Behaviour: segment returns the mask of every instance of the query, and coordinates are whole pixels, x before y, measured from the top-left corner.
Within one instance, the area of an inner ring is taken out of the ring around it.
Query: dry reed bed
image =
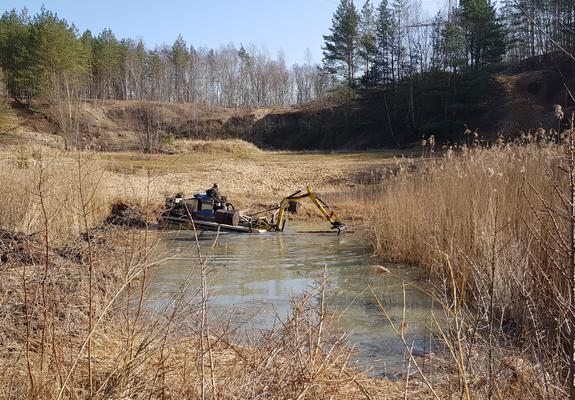
[[[171,193],[159,173],[123,174],[110,171],[106,168],[106,163],[95,153],[83,152],[69,153],[41,146],[20,146],[17,151],[11,150],[0,155],[0,227],[42,238],[48,235],[53,246],[63,246],[74,240],[88,228],[99,226],[106,220],[115,204],[121,203],[132,205],[150,223],[154,222],[166,194]]]
[[[376,251],[392,260],[429,267],[442,266],[442,252],[446,253],[457,266],[458,272],[465,281],[472,277],[475,268],[472,264],[484,260],[478,266],[484,265],[492,248],[495,232],[497,242],[505,245],[497,254],[501,264],[512,268],[511,273],[524,263],[533,249],[532,245],[526,238],[532,231],[536,221],[540,221],[537,213],[540,200],[557,205],[552,182],[548,174],[556,175],[557,184],[563,188],[567,178],[558,176],[557,169],[560,156],[555,147],[527,147],[511,146],[502,148],[472,150],[457,156],[449,155],[438,160],[432,160],[420,165],[416,173],[400,173],[370,193],[373,199],[370,212],[371,240]],[[505,275],[499,275],[498,292],[507,296],[511,296]],[[502,267],[498,272],[502,274],[511,271]]]
[[[75,158],[66,156],[55,150],[39,147],[24,147],[0,161],[0,181],[2,185],[0,189],[0,225],[5,228],[40,236],[45,235],[48,227],[50,237],[61,242],[67,241],[85,231],[83,216],[86,216],[88,225],[92,226],[102,221],[109,213],[110,195],[101,189],[106,178],[105,171],[97,163],[82,155]]]
[[[444,337],[459,374],[460,387],[471,390],[474,382],[488,382],[506,374],[501,373],[511,365],[523,365],[517,368],[528,372],[529,379],[523,377],[523,392],[534,398],[559,398],[566,394],[562,390],[568,370],[568,339],[571,323],[569,300],[569,222],[568,147],[543,141],[526,145],[504,144],[490,148],[461,149],[456,156],[451,152],[420,165],[416,173],[400,173],[368,194],[370,210],[369,228],[373,247],[385,259],[427,267],[439,281],[436,296],[447,318]],[[471,396],[484,397],[508,386],[510,382],[497,380],[494,386],[485,385]]]

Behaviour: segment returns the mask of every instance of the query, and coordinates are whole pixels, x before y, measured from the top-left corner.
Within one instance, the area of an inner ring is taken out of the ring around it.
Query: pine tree
[[[501,10],[504,26],[506,31],[507,37],[508,50],[507,57],[511,62],[516,63],[529,56],[529,30],[525,28],[525,23],[528,27],[528,21],[525,21],[525,16],[516,6],[515,0],[503,0]]]
[[[377,50],[376,39],[376,25],[374,8],[370,0],[366,0],[362,9],[360,16],[359,33],[360,31],[359,47],[358,51],[362,66],[364,67],[364,73],[362,77],[362,81],[365,86],[371,86],[376,82],[373,65]]]
[[[238,52],[238,57],[240,62],[239,69],[239,85],[240,97],[239,102],[242,106],[246,106],[250,104],[249,91],[248,85],[249,81],[249,75],[252,64],[252,61],[250,55],[246,50],[242,43]]]
[[[85,48],[78,37],[76,28],[50,11],[42,9],[41,13],[35,16],[30,27],[29,52],[30,57],[29,62],[34,72],[34,82],[37,94],[51,103],[64,140],[65,148],[71,146],[78,147],[80,143],[77,127],[79,102],[82,97],[85,78],[88,68],[88,56]]]
[[[466,65],[466,44],[465,37],[463,32],[454,20],[446,21],[446,22],[442,29],[441,36],[442,67],[454,73],[455,73]]]
[[[489,0],[461,0],[458,14],[462,29],[466,32],[468,60],[470,67],[477,69],[489,63],[500,61],[502,56],[506,52],[505,41],[505,35],[502,24],[497,18],[495,8]]]
[[[115,99],[118,98],[118,89],[121,85],[122,65],[122,57],[120,44],[113,33],[110,29],[104,29],[94,41],[94,67],[95,83],[98,90],[97,96],[101,98]]]
[[[341,0],[339,5],[332,19],[331,35],[324,35],[325,44],[323,48],[323,57],[324,68],[329,74],[342,77],[348,86],[353,88],[355,85],[355,78],[357,62],[356,56],[358,45],[358,34],[359,16],[352,0]]]
[[[159,53],[157,49],[148,52],[146,63],[146,75],[148,78],[148,96],[149,100],[160,101],[162,96],[161,89],[161,77],[162,61]]]
[[[70,85],[79,85],[88,69],[88,63],[87,54],[84,47],[78,38],[76,29],[73,25],[69,26],[67,22],[50,11],[43,10],[34,19],[30,29],[30,64],[32,64],[37,81],[38,88],[43,94],[56,95],[53,91],[59,91],[61,86],[65,86],[66,91],[70,91]]]
[[[134,59],[135,69],[135,78],[134,76],[136,87],[136,98],[141,101],[144,97],[146,76],[145,75],[145,66],[147,57],[147,53],[143,42],[140,38],[137,45],[133,55]]]
[[[11,95],[17,97],[25,97],[29,100],[34,95],[32,66],[29,62],[29,27],[31,22],[26,9],[19,13],[14,10],[4,13],[0,19],[0,67],[2,68],[7,92]]]
[[[406,24],[407,0],[394,0],[391,6],[392,22],[390,40],[391,67],[392,77],[392,82],[396,82],[404,77],[406,51],[404,43],[404,27]]]
[[[376,56],[374,62],[374,70],[376,75],[375,79],[380,83],[388,83],[391,79],[391,51],[393,36],[394,24],[387,0],[381,0],[377,10],[376,27]]]
[[[436,71],[441,70],[444,64],[443,49],[443,27],[445,22],[445,18],[441,10],[435,16],[432,23],[431,42],[431,48],[432,50],[430,62],[431,66],[431,70]]]
[[[94,70],[94,49],[93,47],[94,43],[94,39],[90,30],[85,30],[79,39],[86,57],[87,64],[87,68],[85,78],[85,87],[84,91],[85,97],[91,97],[94,90],[93,86]]]
[[[188,55],[187,44],[180,34],[171,48],[171,58],[174,68],[174,79],[175,101],[184,101],[185,74],[186,69],[187,71]]]

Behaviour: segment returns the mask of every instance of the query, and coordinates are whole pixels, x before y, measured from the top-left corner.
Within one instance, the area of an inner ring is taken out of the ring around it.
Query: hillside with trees
[[[289,66],[281,53],[275,58],[252,45],[224,45],[216,49],[196,48],[179,35],[172,44],[147,48],[141,39],[117,38],[109,28],[96,35],[89,31],[79,32],[74,24],[45,9],[33,17],[26,11],[6,11],[0,19],[0,65],[5,96],[19,106],[43,112],[65,139],[66,147],[83,147],[98,140],[92,131],[105,128],[83,130],[82,126],[97,126],[99,120],[87,121],[80,105],[88,99],[94,108],[106,101],[136,101],[145,106],[123,112],[134,116],[136,126],[143,115],[157,115],[154,131],[158,138],[206,136],[206,132],[189,134],[198,130],[174,128],[172,122],[162,121],[161,103],[191,103],[197,109],[213,113],[211,126],[224,126],[229,119],[218,117],[218,113],[237,115],[232,129],[209,129],[215,137],[242,136],[262,146],[288,148],[359,148],[408,146],[432,134],[442,143],[465,142],[465,131],[477,131],[489,137],[519,134],[520,129],[536,129],[550,117],[553,104],[562,104],[567,110],[574,104],[575,80],[575,6],[571,0],[506,0],[497,8],[490,0],[462,0],[428,19],[418,2],[406,0],[367,0],[359,7],[351,0],[341,0],[333,16],[331,30],[324,35],[323,65],[314,65],[308,55],[306,63]],[[521,105],[513,109],[513,99],[526,93],[538,114],[534,116]],[[518,74],[530,71],[545,72],[520,78],[530,90],[514,90]],[[174,125],[203,125],[191,111]],[[255,117],[243,118],[258,109],[266,109]]]
[[[26,101],[38,98],[48,98],[63,89],[72,96],[88,99],[113,100],[145,100],[165,102],[198,102],[213,106],[238,107],[260,107],[284,105],[312,100],[325,94],[328,88],[325,79],[311,62],[301,65],[287,66],[282,53],[273,59],[264,51],[251,46],[237,48],[232,44],[224,45],[217,49],[197,48],[187,44],[181,35],[170,45],[163,45],[148,50],[142,41],[128,38],[118,39],[109,28],[94,36],[88,29],[82,33],[71,23],[44,8],[38,15],[30,16],[26,10],[19,12],[13,10],[5,13],[0,20],[0,54],[6,89],[10,95]]]
[[[422,136],[436,135],[443,141],[462,141],[467,128],[494,134],[515,134],[519,132],[498,132],[502,117],[514,117],[499,112],[509,95],[514,96],[519,93],[510,93],[501,76],[511,76],[528,70],[547,69],[546,80],[536,79],[531,83],[540,89],[544,86],[556,89],[557,94],[542,99],[541,94],[534,93],[550,112],[554,101],[567,107],[574,104],[573,94],[575,86],[575,37],[574,33],[575,7],[573,2],[561,0],[541,2],[507,0],[498,10],[490,0],[463,0],[446,11],[441,11],[430,21],[425,21],[418,3],[401,0],[390,1],[384,0],[374,5],[368,0],[359,11],[352,0],[342,0],[334,15],[330,34],[325,36],[323,68],[360,103],[380,106],[381,113],[388,114],[380,119],[380,140],[389,143],[399,140],[394,132],[401,132],[401,141],[408,142]],[[539,124],[546,119],[546,115],[539,115]]]

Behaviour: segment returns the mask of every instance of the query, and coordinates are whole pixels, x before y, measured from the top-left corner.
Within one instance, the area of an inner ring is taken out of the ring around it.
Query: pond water
[[[409,328],[406,340],[416,353],[422,354],[430,351],[431,299],[420,290],[404,282],[425,286],[425,280],[419,269],[386,264],[391,273],[386,275],[376,274],[370,266],[377,263],[364,237],[358,233],[350,233],[339,236],[332,233],[299,233],[303,231],[317,230],[318,226],[291,223],[283,233],[245,234],[221,234],[211,252],[209,280],[211,293],[210,309],[219,314],[226,313],[245,330],[254,333],[272,326],[277,316],[284,318],[289,313],[291,296],[302,294],[320,280],[326,267],[328,280],[327,301],[328,312],[338,314],[336,327],[349,333],[349,344],[354,346],[357,352],[354,362],[363,368],[370,368],[370,374],[391,376],[404,368],[404,346],[393,330],[368,286],[372,288],[396,327],[401,322],[404,307]],[[193,232],[162,232],[158,250],[165,254],[177,255],[165,261],[151,274],[150,291],[154,300],[147,303],[148,307],[160,306],[163,299],[168,299],[188,276],[196,261],[196,250]],[[206,254],[214,242],[214,233],[201,234],[200,246]],[[196,295],[200,280],[198,271],[193,276],[189,291],[189,296]]]

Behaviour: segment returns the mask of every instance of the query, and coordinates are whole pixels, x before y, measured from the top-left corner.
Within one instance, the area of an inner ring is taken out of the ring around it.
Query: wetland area
[[[374,267],[378,262],[362,233],[358,231],[337,236],[333,233],[315,233],[325,225],[291,221],[284,232],[249,234],[204,232],[199,238],[201,253],[209,257],[208,267],[209,305],[211,318],[229,320],[236,329],[249,337],[274,327],[289,316],[292,299],[312,290],[322,279],[325,271],[327,279],[326,296],[327,312],[333,317],[336,330],[349,333],[347,341],[356,351],[353,361],[359,368],[369,370],[370,374],[392,377],[405,369],[405,347],[380,308],[379,301],[397,328],[405,316],[408,326],[405,338],[415,354],[423,355],[429,352],[432,342],[430,330],[438,316],[432,314],[432,301],[424,289],[428,284],[424,273],[421,269],[395,264],[384,264],[389,272],[382,274]],[[193,231],[174,231],[162,234],[157,251],[167,257],[151,275],[148,307],[161,310],[185,281],[189,280],[188,295],[191,299],[197,295],[200,284],[200,273],[197,264],[198,254]],[[436,306],[436,315],[442,311]]]

